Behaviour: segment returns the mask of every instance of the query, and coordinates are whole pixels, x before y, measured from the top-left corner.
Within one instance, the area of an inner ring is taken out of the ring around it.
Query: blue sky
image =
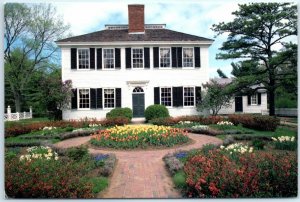
[[[230,75],[231,69],[230,61],[224,61],[216,60],[215,57],[219,47],[226,38],[226,36],[220,36],[214,39],[215,33],[211,30],[212,24],[224,21],[229,21],[233,19],[231,13],[238,8],[237,2],[229,2],[225,3],[204,1],[187,1],[183,2],[173,1],[165,1],[165,3],[160,3],[157,1],[116,1],[110,2],[104,1],[106,2],[71,3],[67,2],[63,3],[53,3],[57,8],[58,13],[62,16],[65,22],[71,24],[71,31],[73,35],[79,35],[104,29],[105,24],[128,24],[128,4],[133,3],[145,4],[145,23],[150,24],[166,24],[167,28],[173,30],[204,37],[216,40],[209,49],[209,61],[210,77],[217,76],[216,70],[219,68]]]
[[[137,3],[145,5],[145,23],[150,24],[166,24],[167,28],[178,31],[204,37],[216,40],[209,49],[209,63],[210,77],[218,76],[216,72],[218,68],[222,69],[229,76],[232,69],[230,64],[232,60],[216,60],[215,58],[218,50],[227,37],[225,34],[215,38],[215,34],[211,29],[212,25],[223,21],[226,22],[233,20],[232,12],[238,9],[238,3],[244,3],[248,1],[233,1],[227,0],[225,4],[224,1],[212,1],[200,0],[196,1],[192,0],[180,1],[169,0],[161,1],[154,0],[150,1],[122,1],[118,0],[114,1],[75,2],[53,3],[57,8],[58,13],[62,16],[65,22],[71,24],[71,31],[73,35],[79,35],[104,29],[105,24],[128,24],[128,4],[132,4]]]

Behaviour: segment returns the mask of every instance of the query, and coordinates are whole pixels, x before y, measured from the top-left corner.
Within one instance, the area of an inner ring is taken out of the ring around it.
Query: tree
[[[220,69],[218,69],[217,72],[220,78],[228,78],[224,72]]]
[[[203,86],[206,90],[206,92],[202,101],[202,102],[197,105],[197,110],[199,111],[203,111],[207,109],[211,110],[213,116],[217,115],[221,108],[224,107],[228,107],[231,105],[231,101],[232,95],[226,92],[229,92],[226,90],[227,84],[220,84],[215,80],[210,80],[210,81],[203,85]]]
[[[29,5],[16,3],[6,3],[4,9],[5,32],[4,39],[5,46],[4,51],[5,64],[8,68],[10,70],[5,72],[5,77],[7,77],[7,81],[14,97],[16,111],[20,111],[22,104],[22,98],[25,86],[29,81],[35,70],[42,69],[48,72],[49,65],[55,58],[58,48],[54,43],[54,41],[65,36],[69,26],[64,24],[60,17],[57,16],[55,8],[49,4],[33,4]]]
[[[256,84],[263,84],[252,91],[263,88],[268,91],[270,115],[275,115],[275,90],[282,84],[282,80],[288,76],[292,76],[295,80],[297,75],[293,73],[292,69],[296,68],[296,65],[290,62],[296,53],[296,44],[284,42],[289,40],[293,36],[297,35],[297,6],[289,3],[252,3],[248,4],[243,4],[239,5],[239,10],[232,13],[235,17],[233,21],[228,23],[222,22],[218,24],[214,24],[212,28],[219,35],[225,33],[229,33],[227,40],[222,44],[221,53],[217,54],[217,59],[239,59],[240,61],[233,64],[233,72],[237,77],[232,84],[238,90],[243,89],[247,89]],[[285,65],[285,71],[281,68]],[[278,51],[278,46],[282,48]]]

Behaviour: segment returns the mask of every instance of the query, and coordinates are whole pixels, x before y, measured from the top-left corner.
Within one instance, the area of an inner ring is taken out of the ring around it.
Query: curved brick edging
[[[136,150],[126,151],[110,150],[89,148],[89,153],[114,153],[118,160],[115,170],[110,181],[110,185],[107,190],[100,194],[100,198],[180,198],[181,196],[179,192],[175,189],[171,178],[162,159],[166,154],[181,150],[188,150],[196,148],[200,148],[204,145],[209,143],[216,144],[222,144],[222,140],[215,137],[190,133],[188,136],[196,143],[174,148],[155,150]],[[87,143],[91,139],[91,135],[87,137],[81,137],[69,139],[55,144],[57,147],[66,148]]]

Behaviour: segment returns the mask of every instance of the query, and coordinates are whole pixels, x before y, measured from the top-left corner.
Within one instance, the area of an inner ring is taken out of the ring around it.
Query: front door
[[[243,97],[241,96],[236,96],[235,99],[235,112],[243,112]]]
[[[144,117],[145,103],[144,96],[145,95],[140,93],[138,94],[132,94],[133,111],[133,117]]]

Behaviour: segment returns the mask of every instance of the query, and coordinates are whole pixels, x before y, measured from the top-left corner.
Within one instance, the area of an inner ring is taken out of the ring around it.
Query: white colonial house
[[[62,80],[72,80],[73,86],[73,94],[70,109],[63,110],[63,119],[95,118],[100,119],[105,118],[107,112],[116,107],[128,107],[132,109],[134,117],[143,117],[145,108],[150,105],[161,104],[167,107],[171,116],[190,115],[200,114],[196,109],[196,105],[201,99],[201,85],[209,81],[208,60],[208,49],[214,40],[167,29],[165,24],[144,24],[144,5],[128,5],[128,15],[129,21],[128,25],[119,24],[115,25],[106,25],[104,30],[60,40],[56,42],[61,49],[62,73]],[[228,109],[231,114],[233,111]]]

